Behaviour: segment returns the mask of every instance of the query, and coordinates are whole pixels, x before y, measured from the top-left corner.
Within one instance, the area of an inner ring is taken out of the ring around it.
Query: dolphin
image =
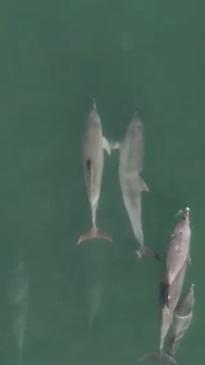
[[[160,339],[160,344],[159,353],[154,352],[146,355],[139,360],[139,362],[147,360],[151,360],[160,362],[166,365],[175,365],[177,364],[176,360],[172,357],[172,352],[166,350],[166,343],[167,339],[170,335],[170,332],[174,321],[176,321],[175,310],[179,302],[190,256],[190,242],[191,236],[190,221],[189,217],[190,213],[190,208],[185,208],[183,214],[183,218],[175,227],[171,237],[171,241],[166,254],[165,263],[165,272],[161,281],[160,286],[161,314]]]
[[[112,241],[111,236],[107,233],[99,230],[96,224],[96,216],[101,187],[102,176],[103,170],[104,160],[104,156],[103,149],[105,149],[110,156],[111,150],[108,140],[102,135],[101,119],[97,111],[96,102],[93,100],[92,110],[90,112],[87,119],[87,124],[83,144],[83,162],[85,181],[89,203],[90,203],[92,220],[92,228],[87,232],[80,236],[78,243],[79,244],[86,240],[97,239],[104,239]]]
[[[192,321],[193,315],[193,310],[195,302],[194,289],[194,284],[192,284],[187,292],[184,293],[181,297],[175,310],[173,322],[168,334],[166,344],[166,353],[170,356],[174,356],[184,335],[187,331]]]
[[[171,353],[165,351],[166,341],[168,335],[174,319],[174,313],[179,301],[181,294],[188,265],[186,261],[183,266],[177,275],[173,283],[167,288],[163,280],[161,281],[160,286],[160,293],[161,313],[160,336],[160,340],[159,353],[155,352],[147,354],[140,359],[139,362],[140,363],[146,360],[150,360],[160,362],[167,365],[175,365],[177,364]],[[168,308],[167,301],[167,294],[169,298],[169,306]]]
[[[20,260],[18,264],[13,273],[12,276],[9,288],[9,296],[11,309],[12,321],[12,326],[14,335],[16,339],[17,346],[19,355],[19,365],[22,365],[23,358],[24,342],[25,334],[27,326],[28,307],[29,287],[29,280],[26,268],[24,261]]]
[[[184,211],[182,220],[176,225],[172,233],[170,243],[166,253],[165,265],[166,267],[166,276],[165,280],[167,287],[171,285],[174,281],[177,275],[181,269],[184,265],[184,263],[190,261],[190,242],[191,238],[190,217],[190,208],[186,207]]]
[[[124,138],[123,142],[113,142],[111,145],[112,149],[119,149],[119,178],[122,195],[125,207],[127,211],[134,235],[139,245],[139,248],[136,252],[139,258],[146,256],[157,256],[153,251],[144,245],[144,236],[142,226],[142,208],[141,195],[143,191],[147,192],[150,190],[140,174],[143,170],[144,156],[144,147],[143,124],[138,112],[135,112],[131,120]]]

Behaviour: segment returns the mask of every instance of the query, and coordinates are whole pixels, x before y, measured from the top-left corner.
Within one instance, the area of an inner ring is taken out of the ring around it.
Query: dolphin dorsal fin
[[[111,147],[107,139],[103,136],[102,138],[103,148],[108,154],[109,156],[111,153]]]
[[[141,191],[149,192],[149,188],[145,181],[140,177],[140,181]]]

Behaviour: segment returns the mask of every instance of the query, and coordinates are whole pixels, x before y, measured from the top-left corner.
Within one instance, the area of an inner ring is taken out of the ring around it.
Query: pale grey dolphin
[[[96,216],[101,187],[102,176],[103,172],[104,158],[104,149],[110,154],[111,150],[108,142],[102,134],[101,120],[99,115],[97,109],[95,101],[93,101],[92,109],[89,114],[87,120],[86,132],[85,133],[83,145],[83,165],[84,169],[85,181],[88,197],[91,209],[92,221],[92,228],[87,232],[79,237],[78,244],[86,240],[96,239],[94,238],[105,239],[110,241],[112,240],[111,236],[107,233],[102,231],[97,228],[96,220]]]
[[[136,251],[139,258],[147,255],[150,256],[157,256],[153,251],[144,245],[144,236],[142,226],[142,208],[141,195],[143,191],[149,192],[149,189],[147,185],[140,175],[143,169],[144,157],[144,145],[143,124],[137,111],[132,118],[127,130],[124,140],[121,142],[113,142],[111,146],[115,149],[119,148],[119,178],[122,195],[125,207],[127,211],[134,235],[139,245],[139,249]]]
[[[191,238],[190,217],[190,210],[188,207],[184,209],[183,219],[175,226],[171,236],[171,240],[166,254],[166,276],[165,280],[168,286],[172,284],[176,277],[178,273],[184,265],[184,263],[190,261],[190,242]]]
[[[24,341],[27,325],[28,307],[29,285],[29,280],[28,275],[24,261],[19,261],[16,268],[12,274],[9,290],[9,296],[11,309],[12,323],[13,332],[16,339],[17,346],[19,355],[19,365],[21,365],[23,360]]]

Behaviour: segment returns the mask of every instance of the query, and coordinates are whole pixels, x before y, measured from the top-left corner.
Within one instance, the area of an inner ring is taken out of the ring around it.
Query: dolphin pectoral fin
[[[148,360],[159,362],[165,365],[177,365],[177,364],[176,360],[172,357],[165,353],[153,353],[155,352],[147,354],[138,360],[138,363],[141,363]]]
[[[140,177],[140,181],[141,191],[149,192],[150,191],[148,186],[144,180]]]
[[[109,141],[110,146],[111,150],[119,149],[120,147],[120,142],[116,141]]]
[[[80,237],[77,243],[78,245],[85,241],[90,240],[97,239],[101,239],[106,240],[112,242],[112,237],[107,233],[103,231],[93,227],[89,231],[80,236]]]
[[[109,156],[111,153],[111,148],[110,144],[107,139],[103,136],[102,139],[103,145],[103,149],[105,149]]]
[[[140,249],[135,251],[138,257],[139,258],[148,257],[152,257],[156,259],[161,262],[162,262],[162,258],[161,257],[157,252],[150,248],[146,246],[143,246],[143,249],[141,246]]]

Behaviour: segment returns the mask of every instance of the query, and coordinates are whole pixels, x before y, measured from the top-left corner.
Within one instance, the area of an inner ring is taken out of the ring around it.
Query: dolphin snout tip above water
[[[189,207],[186,207],[184,210],[184,218],[189,220],[190,216],[190,213],[191,211]]]
[[[96,111],[97,111],[97,107],[96,100],[95,98],[92,98],[92,109]]]

